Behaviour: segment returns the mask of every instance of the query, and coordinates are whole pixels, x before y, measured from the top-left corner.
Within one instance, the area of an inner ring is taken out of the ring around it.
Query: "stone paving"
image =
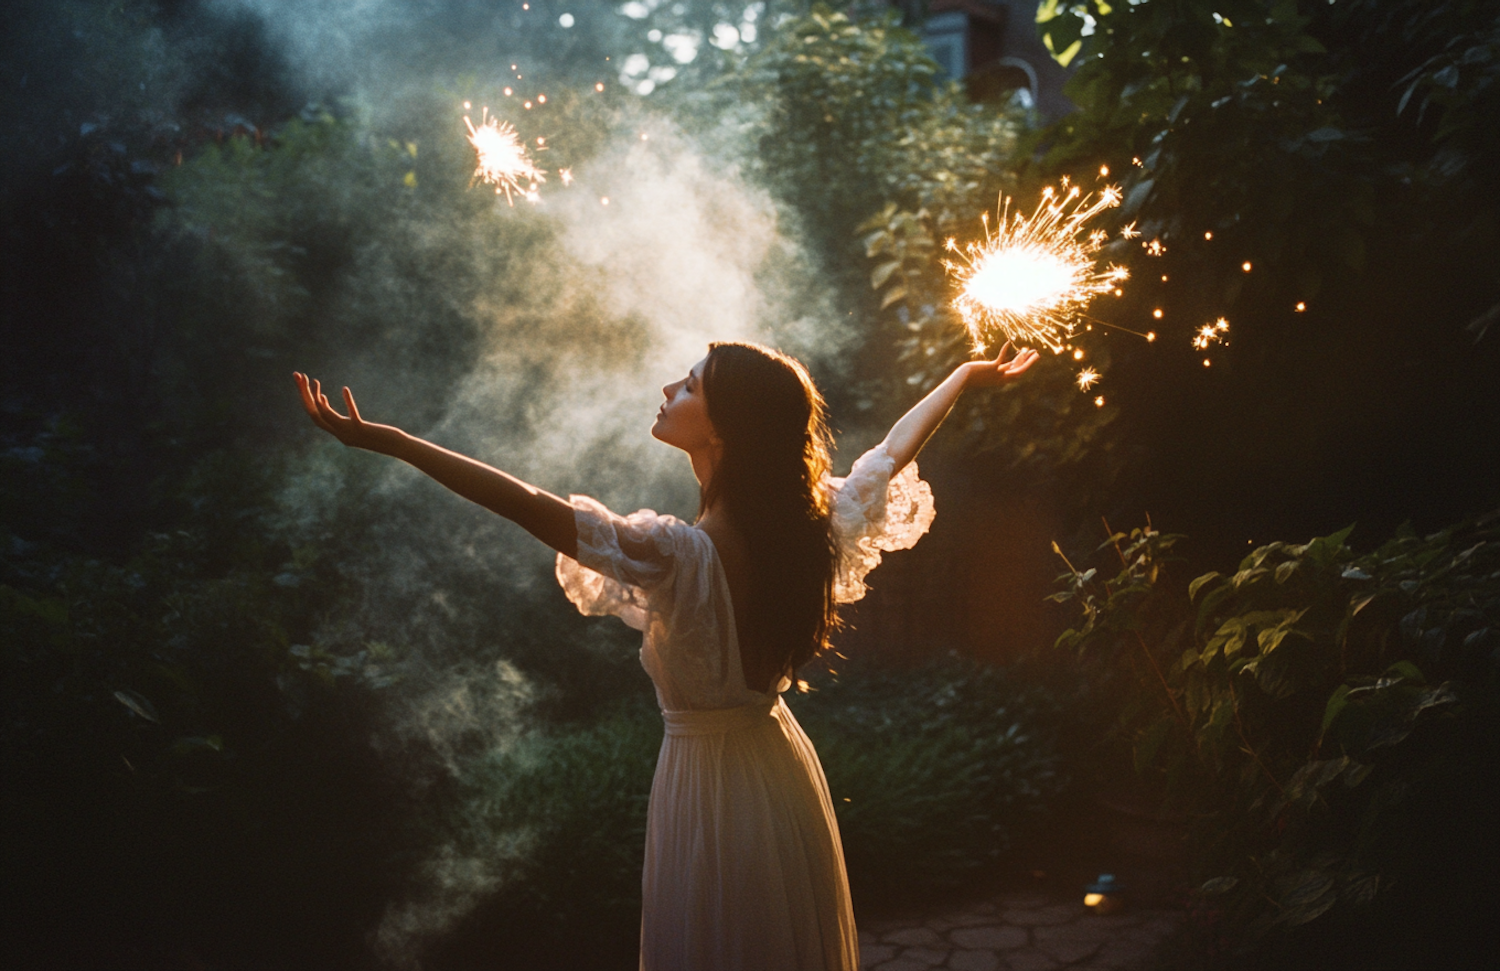
[[[953,971],[1051,971],[1063,968],[1094,971],[1139,971],[1152,967],[1159,945],[1181,925],[1181,913],[1170,910],[1136,910],[1108,915],[1093,914],[1080,902],[1064,903],[1032,893],[1011,893],[926,919],[867,921],[860,926],[861,966],[866,971],[924,971],[941,968]]]

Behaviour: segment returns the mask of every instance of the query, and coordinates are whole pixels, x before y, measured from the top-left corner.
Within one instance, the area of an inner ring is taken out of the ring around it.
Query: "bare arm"
[[[349,415],[345,417],[334,410],[318,383],[299,373],[295,377],[304,407],[316,424],[348,446],[362,448],[401,459],[421,471],[455,493],[513,521],[552,548],[573,558],[577,552],[577,534],[573,507],[563,499],[528,484],[504,472],[411,435],[396,427],[362,421],[349,388],[342,389]]]
[[[1035,350],[1023,349],[1006,361],[1006,355],[1012,347],[1008,342],[994,361],[970,361],[958,366],[953,373],[896,422],[882,442],[894,462],[893,475],[911,462],[949,413],[965,388],[974,387],[997,386],[1021,374],[1035,362],[1038,356]]]

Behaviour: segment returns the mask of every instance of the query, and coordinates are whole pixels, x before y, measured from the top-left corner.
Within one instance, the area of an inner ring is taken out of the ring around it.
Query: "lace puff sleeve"
[[[621,518],[590,497],[572,495],[570,501],[574,508],[578,537],[577,559],[558,554],[555,574],[568,599],[586,616],[616,615],[636,630],[645,630],[651,594],[670,580],[676,564],[674,532],[684,524],[675,518],[644,509]]]
[[[847,479],[831,478],[833,531],[840,550],[840,561],[835,581],[834,598],[839,604],[859,601],[866,593],[865,577],[881,562],[883,552],[911,548],[928,531],[936,514],[931,486],[920,478],[915,460],[892,477],[894,462],[881,445],[864,454],[855,463]]]

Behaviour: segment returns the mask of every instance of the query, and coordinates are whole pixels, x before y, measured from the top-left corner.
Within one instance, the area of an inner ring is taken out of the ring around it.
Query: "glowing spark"
[[[1104,178],[1108,177],[1110,171],[1108,165],[1101,165],[1099,172],[1099,177]]]
[[[1211,367],[1211,362],[1209,359],[1205,358],[1202,363],[1205,368]]]
[[[1205,241],[1211,241],[1213,237],[1213,233],[1210,231],[1205,231],[1204,236]]]
[[[1162,256],[1166,251],[1166,247],[1158,238],[1142,244],[1150,256]]]
[[[1120,233],[1121,237],[1127,240],[1136,238],[1140,236],[1140,232],[1136,228],[1136,224],[1133,220],[1131,223],[1121,228]]]
[[[1241,267],[1242,271],[1249,273],[1252,269],[1252,263],[1246,260]]]
[[[1092,368],[1084,368],[1077,374],[1076,381],[1080,390],[1085,391],[1089,390],[1098,380],[1100,376],[1098,372]]]
[[[538,103],[545,104],[546,102],[546,98],[545,94],[538,95]]]
[[[1155,319],[1161,319],[1163,316],[1163,310],[1159,308],[1154,309],[1152,314]]]
[[[604,83],[595,83],[595,92],[602,92],[604,89]]]
[[[523,106],[526,110],[530,110],[533,106],[532,102],[528,100],[524,102]]]
[[[609,206],[609,199],[606,195],[606,197],[601,197],[601,204],[605,206]]]
[[[1295,311],[1300,313],[1305,311],[1306,307],[1305,302],[1299,301],[1295,307]]]
[[[1072,354],[1074,360],[1082,360],[1085,355],[1083,350],[1080,348],[1074,350]]]
[[[509,97],[513,95],[513,89],[509,87],[503,89],[504,96]]]
[[[570,186],[573,180],[573,176],[570,168],[559,169],[559,177],[565,187]]]
[[[467,101],[463,101],[463,107],[466,111],[471,109],[471,102]]]
[[[960,290],[952,305],[959,311],[975,348],[980,350],[995,332],[1019,344],[1042,344],[1058,354],[1080,325],[1082,313],[1095,296],[1114,289],[1130,275],[1124,267],[1097,268],[1095,254],[1105,240],[1105,234],[1085,231],[1085,224],[1103,210],[1120,204],[1119,188],[1106,186],[1096,197],[1063,180],[1059,192],[1048,186],[1031,217],[1010,211],[1011,200],[1002,196],[997,222],[992,228],[985,213],[985,240],[964,245],[960,262],[942,261]],[[947,247],[958,253],[956,243]]]
[[[1192,346],[1199,350],[1205,350],[1213,343],[1224,343],[1224,335],[1229,331],[1229,322],[1222,316],[1212,323],[1206,324],[1199,328],[1192,340]]]
[[[1132,157],[1132,164],[1138,167],[1142,167],[1142,161],[1137,157]]]
[[[1102,394],[1094,399],[1094,403],[1096,407],[1103,407],[1105,403],[1105,398]]]
[[[1157,336],[1155,332],[1151,331],[1146,334],[1146,340],[1149,342],[1153,342],[1156,340]]]
[[[498,119],[488,117],[486,108],[480,127],[476,128],[468,117],[464,118],[469,140],[477,152],[478,162],[474,179],[497,187],[497,193],[503,193],[513,206],[513,194],[535,192],[535,184],[545,181],[544,173],[533,164],[514,127]],[[523,183],[531,187],[523,189]]]

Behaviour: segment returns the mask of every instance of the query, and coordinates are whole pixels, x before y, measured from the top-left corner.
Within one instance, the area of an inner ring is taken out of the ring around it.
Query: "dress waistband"
[[[755,728],[774,718],[774,712],[782,703],[779,694],[774,702],[760,702],[732,708],[720,709],[662,711],[667,736],[693,736],[731,733]]]

